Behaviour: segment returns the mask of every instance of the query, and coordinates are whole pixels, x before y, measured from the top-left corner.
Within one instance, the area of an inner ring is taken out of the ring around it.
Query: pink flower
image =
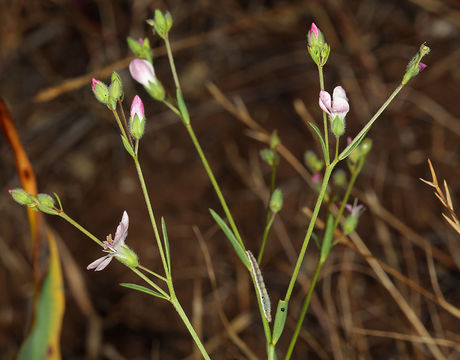
[[[345,91],[341,86],[335,87],[333,92],[332,101],[329,93],[325,91],[320,91],[319,100],[319,105],[323,111],[330,115],[332,120],[338,117],[343,120],[348,112],[349,110],[348,98],[347,97]]]
[[[100,84],[100,81],[94,78],[92,78],[92,87],[93,91],[96,91],[96,84]]]
[[[150,86],[149,82],[153,83],[157,82],[153,66],[149,61],[137,58],[130,62],[129,69],[130,73],[134,80],[135,80],[141,84],[145,87],[149,88]]]
[[[365,210],[364,205],[360,204],[359,206],[358,203],[358,199],[355,199],[355,200],[353,204],[354,205],[346,204],[345,207],[351,214],[351,216],[358,218],[364,211]]]
[[[144,43],[144,39],[143,38],[139,38],[138,40],[140,45],[143,45]]]
[[[144,117],[144,107],[143,103],[141,99],[138,95],[136,95],[133,100],[131,105],[130,116],[133,120],[136,114],[137,115],[138,115],[139,120],[142,120]]]
[[[322,177],[320,173],[316,172],[312,174],[312,181],[314,185],[317,185],[321,183],[322,179]]]
[[[421,62],[419,64],[419,72],[422,72],[427,66],[427,65]]]
[[[313,35],[315,36],[317,40],[319,36],[318,28],[315,23],[312,23],[311,26],[308,36],[309,37],[311,37],[311,34],[315,34]]]
[[[125,240],[128,234],[129,220],[128,213],[124,211],[121,221],[116,230],[115,237],[112,241],[111,233],[107,236],[107,240],[103,242],[104,249],[103,251],[109,254],[97,259],[87,266],[88,270],[94,269],[95,271],[99,271],[104,269],[111,261],[114,256],[124,258],[126,254],[123,252],[123,248],[125,245]]]

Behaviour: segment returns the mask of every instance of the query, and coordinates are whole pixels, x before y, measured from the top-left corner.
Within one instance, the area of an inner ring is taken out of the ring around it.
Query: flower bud
[[[137,267],[139,264],[139,260],[137,254],[126,245],[123,245],[118,252],[113,256],[117,257],[115,258],[124,264],[129,267]]]
[[[136,42],[136,40],[130,37],[127,38],[127,43],[130,49],[136,57],[137,57],[141,59],[146,60],[151,63],[152,63],[153,59],[153,50],[151,49],[149,40],[146,37],[145,39],[139,38]]]
[[[164,89],[162,85],[158,80],[155,75],[153,65],[148,61],[137,58],[130,62],[129,69],[130,73],[134,80],[142,84],[149,94],[155,99],[160,101],[164,99],[165,93]]]
[[[274,150],[278,147],[281,142],[277,134],[276,129],[272,134],[270,138],[270,148]]]
[[[260,155],[263,161],[265,161],[270,167],[277,166],[279,163],[279,157],[277,153],[270,149],[264,149],[260,151]]]
[[[130,132],[135,139],[139,140],[144,133],[145,123],[144,106],[140,98],[137,94],[133,100],[131,105],[130,118]]]
[[[334,173],[333,176],[333,180],[332,178],[334,185],[335,185],[339,187],[344,187],[346,183],[347,179],[345,171],[341,169],[337,169]]]
[[[281,189],[278,188],[274,190],[270,199],[270,203],[269,205],[270,209],[273,213],[277,213],[278,212],[282,209],[283,203],[283,194],[281,190]]]
[[[403,85],[407,83],[410,79],[418,74],[422,71],[427,67],[427,65],[423,63],[421,63],[422,58],[430,52],[430,48],[424,44],[422,44],[419,49],[418,53],[413,57],[407,66],[405,75],[404,76],[402,82]]]
[[[109,97],[116,100],[116,101],[124,99],[123,98],[123,91],[121,78],[117,72],[113,72],[112,75],[111,79],[111,83],[109,87]]]
[[[368,138],[365,138],[361,143],[359,146],[359,152],[361,156],[366,156],[372,148],[372,139]]]
[[[148,24],[153,27],[156,32],[161,38],[165,39],[168,37],[168,33],[172,26],[173,21],[172,20],[171,14],[167,11],[164,15],[160,10],[156,9],[155,12],[154,19],[150,19],[146,21]]]
[[[309,31],[307,34],[307,44],[308,42],[307,48],[310,55],[315,63],[319,66],[324,66],[329,56],[330,52],[330,47],[325,41],[324,36],[313,22]]]
[[[346,217],[342,225],[342,228],[344,235],[348,235],[353,232],[356,228],[358,224],[358,217],[357,217],[350,215]]]
[[[305,152],[304,156],[304,160],[305,164],[309,170],[313,173],[319,173],[322,169],[324,164],[322,160],[318,159],[317,155],[316,155],[313,151],[309,150]]]
[[[43,206],[47,207],[52,208],[55,206],[55,202],[53,198],[50,195],[42,193],[39,193],[37,196],[38,203]]]
[[[13,200],[22,205],[30,205],[34,203],[34,201],[35,197],[24,190],[19,188],[14,189],[8,191],[12,195]]]
[[[92,80],[92,89],[95,96],[98,101],[106,105],[109,104],[109,91],[107,85],[100,81],[94,78]]]

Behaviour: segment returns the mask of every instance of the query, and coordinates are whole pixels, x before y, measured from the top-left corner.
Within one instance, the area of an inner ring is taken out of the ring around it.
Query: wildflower
[[[330,117],[331,123],[331,127],[332,131],[336,137],[340,137],[344,133],[345,127],[345,123],[344,119],[349,110],[348,98],[347,97],[345,91],[340,85],[334,88],[332,97],[332,101],[330,94],[326,91],[320,91],[319,100],[319,105],[323,111],[327,113]]]
[[[355,199],[353,205],[348,204],[344,206],[350,213],[350,215],[346,217],[343,223],[342,228],[345,235],[348,235],[353,232],[356,228],[357,227],[359,218],[364,211],[365,209],[363,205],[362,204],[358,205],[357,201],[359,200]]]
[[[129,220],[128,213],[124,211],[121,222],[119,224],[116,230],[115,237],[112,241],[111,233],[107,236],[107,240],[103,242],[104,249],[103,251],[109,254],[94,261],[86,267],[89,270],[93,269],[97,271],[103,270],[111,261],[115,257],[124,264],[130,267],[135,267],[139,264],[137,255],[125,244],[125,240],[128,234]]]
[[[130,118],[130,131],[135,139],[140,139],[144,133],[145,123],[144,106],[142,101],[140,97],[136,95],[133,100],[131,105]]]
[[[137,58],[132,60],[129,66],[129,70],[131,75],[134,79],[145,87],[150,87],[150,83],[154,83],[157,81],[154,70],[153,65],[148,61]]]
[[[322,33],[318,28],[315,23],[312,23],[309,31],[307,34],[307,49],[314,62],[319,66],[324,66],[327,61],[328,57],[330,53],[330,47],[325,41],[324,35]]]
[[[427,66],[427,65],[421,62],[419,64],[419,72],[423,71]]]
[[[137,58],[130,62],[129,69],[130,73],[134,80],[135,80],[144,86],[144,87],[153,98],[160,101],[164,99],[165,93],[164,89],[162,85],[158,80],[155,74],[153,66],[151,62]]]

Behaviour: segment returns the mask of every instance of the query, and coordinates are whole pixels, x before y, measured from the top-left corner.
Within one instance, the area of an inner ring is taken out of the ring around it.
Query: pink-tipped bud
[[[144,86],[148,88],[150,87],[149,82],[153,83],[157,82],[153,66],[149,61],[137,58],[130,62],[129,69],[130,73],[134,80],[135,80]]]
[[[313,173],[312,176],[312,181],[314,185],[316,185],[320,184],[320,183],[322,179],[321,175],[319,174],[321,173]]]
[[[315,23],[312,23],[311,26],[309,33],[309,35],[314,34],[314,35],[318,40],[319,35],[318,30],[318,28]]]
[[[99,82],[101,81],[96,80],[98,79],[92,78],[92,87],[93,91],[96,91],[96,85],[101,83]]]
[[[143,45],[144,43],[144,39],[143,38],[139,38],[138,40],[140,45]]]
[[[421,62],[419,64],[419,70],[420,72],[424,70],[427,66],[427,65]]]
[[[138,95],[136,95],[133,100],[131,106],[130,114],[131,118],[134,118],[136,114],[137,116],[138,114],[139,119],[143,119],[144,117],[144,105],[141,99]]]

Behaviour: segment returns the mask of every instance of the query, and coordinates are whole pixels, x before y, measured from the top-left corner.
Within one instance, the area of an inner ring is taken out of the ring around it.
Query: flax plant
[[[295,265],[287,285],[284,297],[278,300],[276,310],[272,316],[269,295],[260,268],[269,233],[275,217],[282,210],[283,198],[282,190],[276,187],[276,176],[279,159],[277,151],[280,141],[276,133],[272,134],[270,148],[262,151],[261,156],[271,169],[269,198],[260,248],[254,251],[258,258],[248,249],[194,130],[182,90],[172,51],[169,37],[173,22],[170,14],[156,10],[154,18],[147,21],[154,31],[164,42],[175,89],[175,96],[171,96],[156,76],[153,64],[154,57],[148,38],[136,40],[128,37],[128,45],[136,56],[129,66],[130,75],[144,87],[149,96],[163,104],[179,117],[195,148],[224,213],[225,220],[215,210],[210,210],[210,214],[226,236],[242,263],[249,273],[253,284],[265,337],[267,356],[269,360],[279,359],[281,351],[276,352],[276,346],[283,333],[292,294],[311,238],[315,239],[320,249],[320,254],[312,280],[297,318],[296,326],[284,356],[286,360],[291,358],[319,276],[332,248],[341,240],[333,236],[338,232],[345,236],[356,230],[363,207],[355,201],[353,205],[349,205],[349,198],[356,180],[364,165],[366,157],[373,144],[366,136],[373,124],[410,79],[426,67],[420,60],[430,51],[424,43],[408,65],[402,81],[376,113],[354,138],[350,138],[341,151],[341,141],[346,133],[346,118],[350,105],[345,89],[336,85],[331,96],[325,89],[323,69],[331,53],[331,49],[318,27],[313,23],[307,35],[307,50],[317,67],[320,87],[319,102],[323,119],[323,129],[319,129],[315,124],[310,123],[321,145],[322,157],[308,151],[305,157],[306,165],[312,172],[318,194]],[[121,134],[121,141],[134,163],[152,227],[154,240],[163,266],[163,274],[157,273],[140,264],[137,254],[125,243],[128,236],[129,218],[125,210],[113,238],[110,234],[103,242],[64,212],[59,196],[55,195],[57,202],[48,194],[40,194],[36,197],[20,189],[10,190],[12,197],[19,203],[48,214],[58,216],[67,221],[104,249],[105,255],[92,262],[87,268],[99,271],[105,269],[113,259],[118,260],[142,279],[147,286],[136,284],[120,284],[128,288],[146,293],[171,303],[184,323],[204,359],[210,357],[184,311],[174,289],[169,243],[165,222],[161,217],[161,235],[153,209],[139,159],[139,150],[146,123],[143,102],[139,96],[134,96],[128,120],[123,109],[124,94],[121,80],[117,73],[113,73],[110,86],[93,78],[92,87],[95,97],[111,111]],[[324,233],[320,236],[314,233],[315,224],[323,207],[326,221]],[[336,167],[341,162],[346,162],[350,177],[348,181],[344,172]],[[338,214],[332,214],[329,207],[333,202],[339,205]]]

